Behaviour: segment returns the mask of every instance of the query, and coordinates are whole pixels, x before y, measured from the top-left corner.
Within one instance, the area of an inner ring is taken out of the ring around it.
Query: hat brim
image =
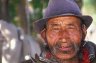
[[[55,16],[42,19],[40,19],[35,22],[34,22],[33,26],[36,31],[36,32],[40,33],[45,27],[47,21],[51,18],[53,18],[63,16],[75,16],[81,19],[81,21],[86,25],[87,29],[91,24],[93,20],[91,16],[85,16],[79,15],[67,14],[61,14],[63,15],[59,15]]]

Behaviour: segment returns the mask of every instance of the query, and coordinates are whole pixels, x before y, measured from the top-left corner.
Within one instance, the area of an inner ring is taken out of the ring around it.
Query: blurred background
[[[0,41],[0,63],[18,63],[22,60],[26,59],[27,58],[28,60],[29,56],[25,57],[27,55],[35,55],[31,53],[36,50],[36,49],[34,50],[34,46],[35,47],[37,46],[38,47],[37,50],[40,47],[37,44],[36,42],[40,42],[39,44],[42,46],[43,42],[42,44],[42,38],[41,40],[40,35],[35,32],[33,28],[33,22],[43,17],[43,14],[48,4],[48,1],[50,0],[0,0],[0,22],[1,20],[0,25],[0,32],[3,37],[5,41],[1,42],[3,41]],[[95,19],[96,15],[96,0],[75,0],[79,6],[81,10],[84,15],[89,15],[93,17],[93,22],[90,27],[89,26],[88,33],[86,39],[87,40],[94,41],[92,42],[96,43],[96,37],[95,39],[96,33],[96,17]],[[21,53],[22,48],[23,48],[25,47],[24,51],[22,52]],[[22,54],[23,52],[25,55],[24,57]],[[29,44],[31,44],[30,47],[28,47],[26,46],[29,46]],[[10,47],[15,47],[13,49]],[[30,50],[29,51],[26,48],[26,47]],[[19,28],[19,32],[18,34],[18,30]],[[27,50],[27,53],[25,53],[26,51]],[[36,46],[34,45],[36,43]],[[23,57],[23,59],[20,58]],[[14,29],[15,31],[12,30]],[[30,51],[31,50],[32,50],[34,51]],[[17,57],[15,58],[16,55]],[[40,52],[42,51],[38,51]],[[20,52],[18,53],[16,52]],[[17,53],[17,55],[15,54]],[[15,36],[17,37],[14,37]],[[1,37],[0,39],[1,40]],[[3,43],[4,42],[6,43]],[[26,44],[27,42],[27,45]],[[14,43],[14,46],[13,45]],[[21,55],[23,56],[20,56]],[[17,59],[18,58],[20,59]]]

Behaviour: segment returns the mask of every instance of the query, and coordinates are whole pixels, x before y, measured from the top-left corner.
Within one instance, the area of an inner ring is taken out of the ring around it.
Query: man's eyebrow
[[[61,24],[53,23],[51,24],[47,25],[49,26],[59,26]]]
[[[74,26],[74,24],[70,24],[72,23],[66,25],[73,26]]]

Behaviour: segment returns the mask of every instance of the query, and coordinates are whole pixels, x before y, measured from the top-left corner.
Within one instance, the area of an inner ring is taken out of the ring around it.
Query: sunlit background
[[[94,42],[96,45],[96,36],[95,38],[96,34],[96,6],[95,8],[96,3],[95,0],[86,0],[82,1],[84,2],[82,9],[83,14],[92,16],[93,20],[92,24],[91,25],[88,29],[86,40],[88,40]]]

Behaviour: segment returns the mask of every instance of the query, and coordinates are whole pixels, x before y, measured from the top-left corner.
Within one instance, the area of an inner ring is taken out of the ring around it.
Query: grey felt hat
[[[39,33],[43,30],[45,26],[47,21],[48,21],[48,19],[60,16],[70,16],[70,15],[74,16],[79,17],[86,26],[88,28],[92,22],[92,20],[93,20],[91,16],[86,15],[82,15],[82,14],[79,7],[78,6],[74,0],[49,0],[48,7],[46,9],[42,19],[38,20],[34,22],[34,29]]]

